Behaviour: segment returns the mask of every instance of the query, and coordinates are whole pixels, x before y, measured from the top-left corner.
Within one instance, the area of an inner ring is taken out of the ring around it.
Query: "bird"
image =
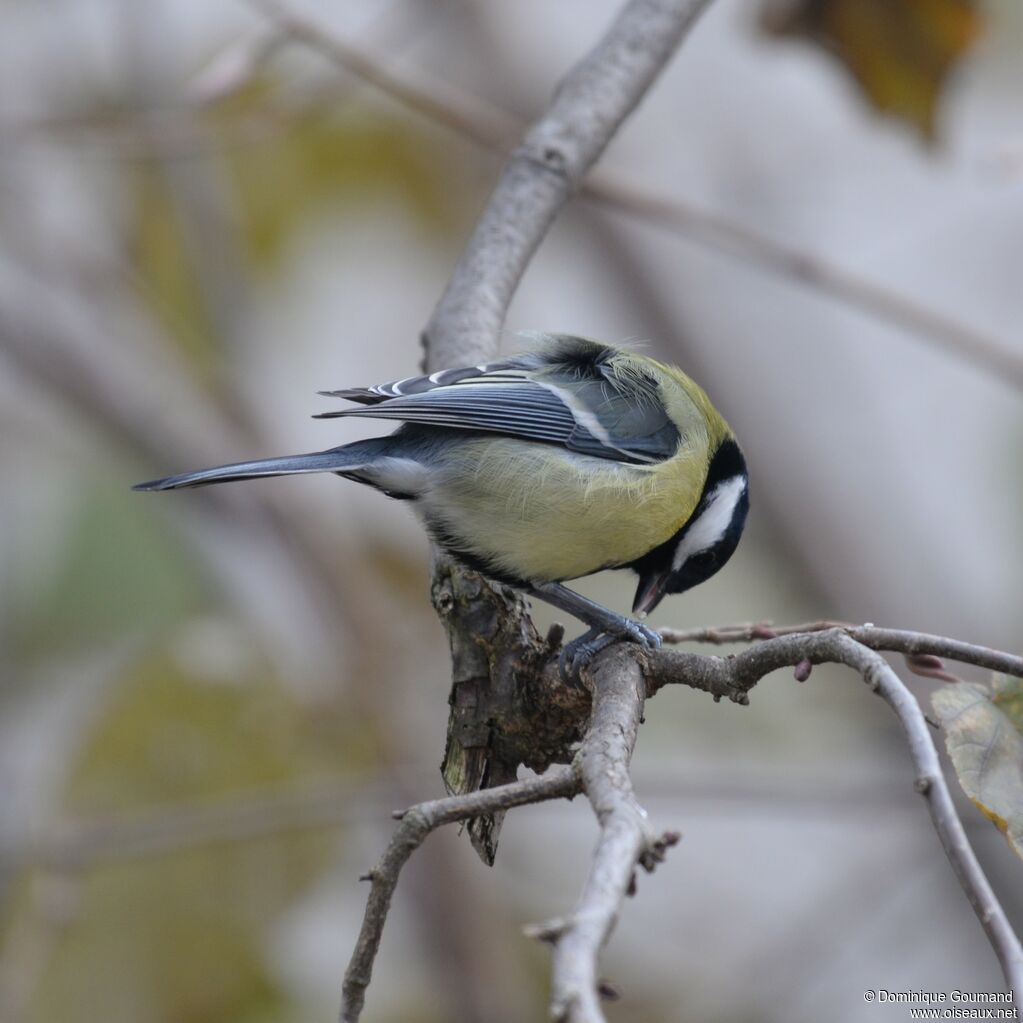
[[[563,583],[607,569],[631,569],[639,576],[632,613],[645,618],[667,594],[681,594],[714,575],[733,556],[749,511],[749,476],[736,436],[700,386],[679,369],[623,347],[565,334],[535,334],[529,350],[478,365],[444,370],[373,386],[318,392],[325,397],[350,401],[351,406],[318,414],[315,418],[371,418],[401,422],[394,432],[317,452],[228,464],[136,484],[134,490],[159,491],[290,474],[329,473],[364,484],[412,505],[433,541],[467,567],[575,616],[589,629],[563,647],[559,661],[562,677],[574,681],[596,653],[621,640],[655,650],[662,640],[655,630],[586,598]]]

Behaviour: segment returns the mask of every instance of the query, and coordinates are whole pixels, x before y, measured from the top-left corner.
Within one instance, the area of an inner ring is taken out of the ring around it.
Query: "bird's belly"
[[[539,445],[512,439],[482,438],[458,445],[458,459],[448,461],[419,502],[420,510],[433,534],[507,578],[551,581],[571,579],[607,568],[629,564],[673,535],[690,515],[696,501],[679,482],[686,477],[664,463],[656,467],[635,466],[577,454],[552,445]]]

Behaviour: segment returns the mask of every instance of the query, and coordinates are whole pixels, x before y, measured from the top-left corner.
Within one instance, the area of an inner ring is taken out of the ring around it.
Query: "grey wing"
[[[500,433],[560,445],[587,455],[632,463],[653,463],[669,457],[676,452],[680,436],[664,409],[653,382],[646,389],[633,383],[627,390],[608,373],[580,374],[555,367],[541,367],[528,355],[504,361],[417,377],[369,388],[324,393],[370,406],[321,414],[320,419],[353,416],[391,419],[451,428]]]
[[[518,357],[462,368],[438,371],[432,374],[410,377],[366,388],[352,388],[319,392],[322,396],[341,398],[363,404],[378,404],[397,397],[424,393],[436,388],[483,376],[495,381],[499,379],[503,371],[515,370],[521,373],[528,365],[527,357]],[[330,418],[346,414],[343,412],[321,414],[318,418]]]

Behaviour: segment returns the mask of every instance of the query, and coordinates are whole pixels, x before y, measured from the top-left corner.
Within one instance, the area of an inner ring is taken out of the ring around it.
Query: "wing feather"
[[[460,429],[500,433],[564,446],[580,453],[612,460],[643,464],[662,461],[675,453],[681,437],[666,411],[654,379],[616,373],[610,362],[592,358],[583,363],[560,359],[540,351],[477,366],[443,371],[370,387],[321,392],[326,396],[343,398],[364,406],[319,414],[317,418],[370,417]]]

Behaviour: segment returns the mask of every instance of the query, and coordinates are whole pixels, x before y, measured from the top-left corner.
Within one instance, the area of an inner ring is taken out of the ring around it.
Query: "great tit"
[[[315,453],[231,464],[138,484],[135,490],[163,490],[279,475],[328,472],[374,487],[390,497],[411,502],[435,542],[467,566],[536,597],[582,620],[590,629],[562,651],[561,671],[571,678],[594,653],[621,638],[654,648],[661,642],[657,633],[571,591],[561,583],[605,569],[631,568],[640,576],[632,611],[645,617],[667,593],[682,593],[716,573],[731,557],[742,533],[749,506],[747,465],[731,430],[700,387],[677,368],[611,345],[566,335],[539,335],[534,350],[485,364],[441,371],[372,387],[320,392],[361,406],[323,413],[317,418],[364,417],[401,420],[395,433]]]

